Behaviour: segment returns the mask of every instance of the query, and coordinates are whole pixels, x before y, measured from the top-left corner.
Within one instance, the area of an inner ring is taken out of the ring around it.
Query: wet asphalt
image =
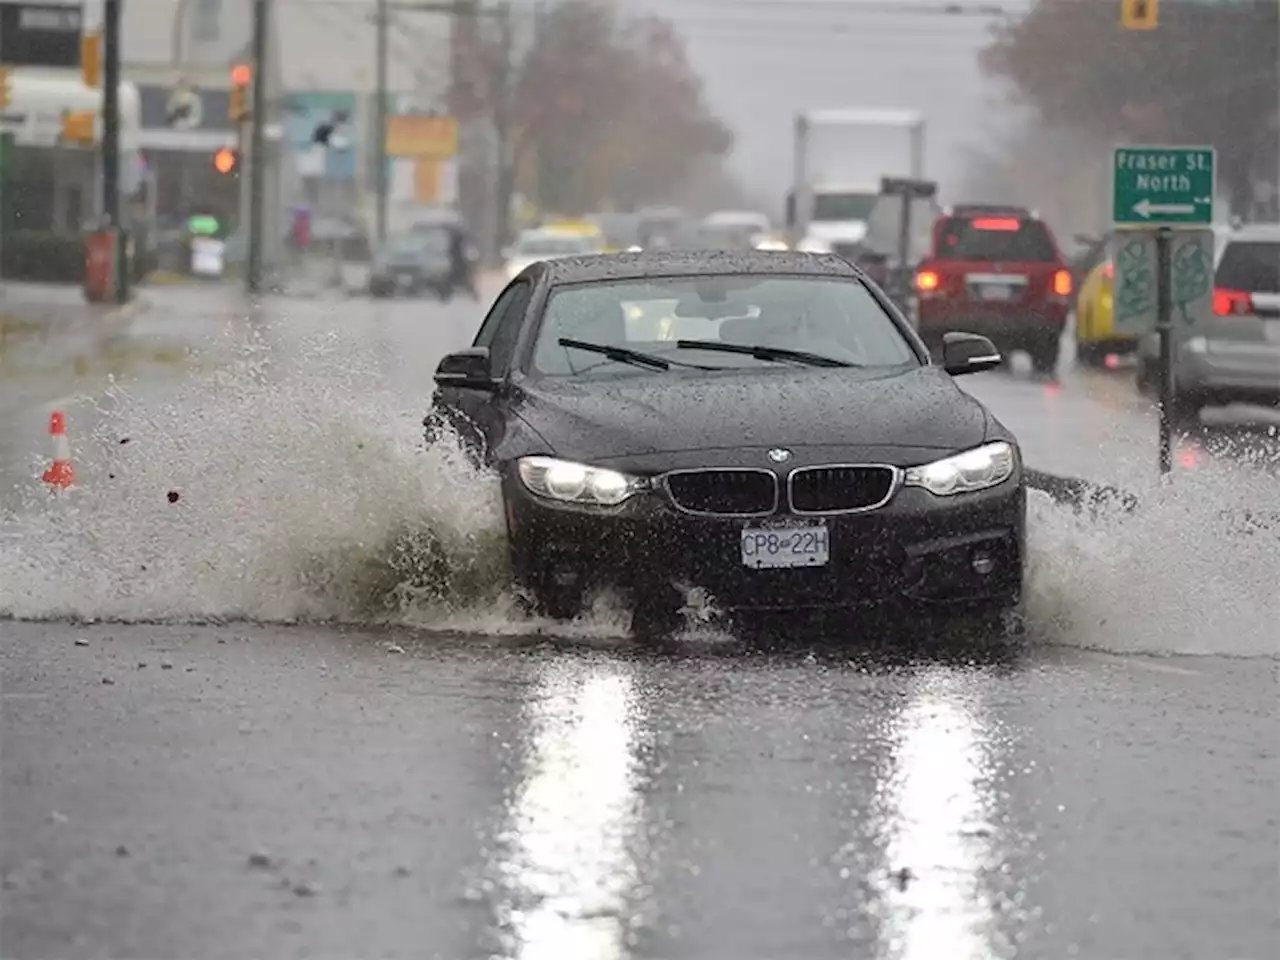
[[[717,638],[659,651],[623,643],[234,624],[207,627],[0,623],[0,957],[735,958],[1164,958],[1259,960],[1280,955],[1280,772],[1275,661],[1210,657],[1123,656],[1050,646],[1033,635],[1020,650],[978,654],[944,638],[925,651],[884,638],[870,651],[860,637],[786,637],[762,651]],[[61,356],[50,346],[38,371],[9,370],[0,385],[0,506],[44,457],[47,410],[59,406],[87,435],[111,378],[159,407],[194,373],[228,363],[252,340],[285,362],[316,336],[332,339],[327,358],[358,357],[415,414],[429,394],[435,358],[468,342],[482,311],[474,305],[277,298],[250,312],[232,290],[180,288],[149,292],[153,304],[108,351]],[[1032,465],[1140,484],[1154,467],[1154,420],[1122,374],[1066,374],[1057,386],[999,373],[966,384],[1019,433]],[[1183,445],[1180,470],[1206,460],[1249,472],[1239,437],[1272,443],[1267,427],[1241,427],[1229,418],[1212,436]],[[281,377],[307,377],[309,358]]]
[[[984,659],[936,650],[917,660],[856,653],[856,644],[753,653],[723,642],[674,653],[540,641],[257,627],[200,628],[6,624],[3,630],[3,914],[0,949],[4,957],[767,958],[1273,958],[1280,943],[1275,682],[1270,666],[1213,659],[1166,661],[1047,649]]]

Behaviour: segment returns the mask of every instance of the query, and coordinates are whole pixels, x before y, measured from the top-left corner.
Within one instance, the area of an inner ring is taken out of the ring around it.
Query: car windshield
[[[864,221],[868,219],[879,197],[877,193],[856,192],[858,193],[817,193],[813,200],[811,221],[845,221],[849,220]]]
[[[980,262],[1053,262],[1057,259],[1054,245],[1047,228],[1040,221],[1002,216],[968,218],[952,217],[946,220],[939,233],[937,251],[938,259]]]
[[[865,286],[857,280],[819,277],[733,275],[641,280],[567,286],[554,291],[546,306],[534,353],[533,372],[545,376],[567,377],[590,375],[664,375],[559,343],[562,338],[645,353],[671,362],[719,369],[777,367],[787,360],[678,345],[677,340],[702,340],[734,345],[798,351],[857,367],[884,369],[919,364],[919,359],[890,316]]]
[[[517,255],[528,256],[569,255],[589,252],[597,246],[590,239],[577,237],[542,236],[521,238],[516,247]]]
[[[1215,287],[1257,293],[1280,293],[1280,242],[1268,241],[1232,241],[1227,244],[1216,271]]]

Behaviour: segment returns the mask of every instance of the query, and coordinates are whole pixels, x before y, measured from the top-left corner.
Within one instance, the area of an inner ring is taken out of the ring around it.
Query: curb
[[[150,310],[153,305],[146,297],[136,296],[130,302],[121,305],[83,304],[71,309],[66,315],[52,315],[40,316],[38,310],[24,317],[23,311],[12,312],[15,322],[12,330],[0,329],[0,355],[7,364],[35,352],[43,354],[50,350],[69,355],[91,351],[124,334],[135,319]]]

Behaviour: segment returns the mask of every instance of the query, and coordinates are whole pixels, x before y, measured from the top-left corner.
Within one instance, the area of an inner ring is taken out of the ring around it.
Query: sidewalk
[[[79,339],[111,336],[126,327],[131,318],[148,308],[148,301],[136,290],[133,299],[125,305],[87,303],[79,287],[4,281],[0,285],[0,356],[34,345],[46,345],[71,337]]]
[[[0,290],[0,394],[9,395],[16,388],[15,380],[28,381],[42,377],[45,373],[81,363],[100,354],[112,340],[126,333],[134,319],[150,308],[150,301],[143,294],[135,292],[133,301],[123,305],[86,303],[78,287],[6,282]]]

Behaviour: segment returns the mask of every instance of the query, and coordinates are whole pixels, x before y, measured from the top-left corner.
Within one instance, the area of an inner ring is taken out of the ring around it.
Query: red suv
[[[932,253],[918,268],[915,279],[919,333],[934,351],[939,351],[944,333],[955,331],[973,332],[990,338],[1005,354],[1020,349],[1028,353],[1037,372],[1053,374],[1056,369],[1062,332],[1068,318],[1073,278],[1047,225],[1023,208],[1000,206],[958,206],[937,220],[933,233]]]

